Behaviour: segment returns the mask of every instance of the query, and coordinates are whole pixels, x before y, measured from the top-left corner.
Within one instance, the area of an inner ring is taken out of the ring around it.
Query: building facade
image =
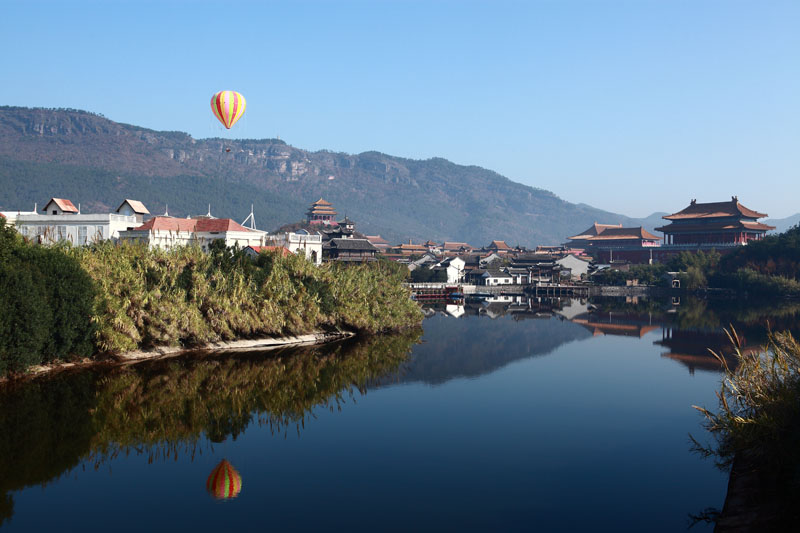
[[[140,226],[119,232],[119,240],[124,241],[145,244],[152,248],[170,249],[176,246],[196,245],[206,250],[213,241],[223,241],[226,246],[233,246],[237,245],[242,248],[249,246],[264,246],[273,243],[268,243],[268,234],[262,231],[245,228],[231,219],[222,219],[203,217],[190,218],[186,219],[166,216],[155,216]]]
[[[350,238],[348,239],[332,239],[323,244],[323,250],[324,258],[329,261],[354,262],[366,262],[377,261],[376,256],[377,250],[367,239],[360,239]]]
[[[106,240],[117,240],[121,232],[131,229],[141,224],[143,215],[149,213],[142,203],[134,200],[125,200],[115,213],[95,214],[84,214],[68,199],[52,198],[46,204],[42,213],[34,212],[19,212],[13,219],[18,230],[24,237],[43,244],[51,244],[61,241],[66,241],[76,245],[85,245]]]
[[[323,252],[323,237],[318,233],[311,233],[304,230],[300,230],[296,232],[287,232],[268,235],[266,241],[268,245],[282,247],[295,254],[303,254],[310,261],[317,265],[322,264]]]
[[[757,221],[769,215],[749,209],[740,203],[735,195],[729,202],[698,203],[693,199],[689,206],[678,212],[662,217],[670,223],[656,229],[664,234],[664,245],[670,245],[709,248],[735,247],[763,239],[768,231],[776,228]]]

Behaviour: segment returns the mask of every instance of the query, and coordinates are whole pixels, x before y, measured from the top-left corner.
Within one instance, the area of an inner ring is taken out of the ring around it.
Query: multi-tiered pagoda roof
[[[312,204],[307,212],[307,219],[310,224],[336,224],[335,220],[337,213],[333,208],[332,204],[321,198]]]
[[[750,241],[762,239],[768,231],[776,228],[756,220],[769,215],[748,208],[739,203],[738,198],[734,196],[728,202],[699,203],[693,199],[689,206],[678,212],[662,217],[671,223],[655,229],[664,233],[666,244],[685,245],[730,245],[745,244]]]

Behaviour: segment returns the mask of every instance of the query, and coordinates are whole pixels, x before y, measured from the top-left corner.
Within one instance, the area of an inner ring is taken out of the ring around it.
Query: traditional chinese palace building
[[[670,223],[654,229],[664,233],[663,240],[642,228],[625,228],[611,225],[595,224],[580,234],[569,238],[568,247],[583,247],[600,262],[628,261],[632,263],[643,263],[664,262],[684,251],[694,252],[715,250],[723,254],[731,251],[750,242],[763,239],[767,232],[776,228],[758,221],[768,215],[744,207],[734,195],[729,202],[698,203],[694,199],[684,210],[662,217]]]
[[[598,235],[608,228],[622,228],[621,224],[614,225],[608,224],[599,224],[596,222],[586,230],[577,235],[568,238],[568,243],[564,243],[570,248],[586,248],[590,246],[589,239]]]
[[[595,256],[600,262],[610,262],[616,260],[624,260],[634,262],[644,262],[649,263],[654,261],[652,250],[661,246],[661,239],[640,226],[627,228],[617,225],[595,224],[578,235],[569,238],[567,245],[571,248],[576,247],[581,248]]]
[[[663,217],[670,224],[655,229],[664,233],[664,245],[692,246],[704,248],[721,247],[728,247],[747,244],[748,242],[763,239],[767,231],[775,229],[776,227],[761,223],[757,219],[769,216],[750,209],[739,203],[738,198],[734,195],[729,202],[698,203],[693,199],[689,206],[679,212]]]
[[[307,220],[309,224],[337,225],[336,218],[337,213],[332,206],[332,204],[321,198],[312,204],[307,212]]]

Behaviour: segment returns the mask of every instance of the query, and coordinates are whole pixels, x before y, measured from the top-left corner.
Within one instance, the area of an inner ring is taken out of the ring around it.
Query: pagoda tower
[[[312,204],[307,211],[307,222],[310,224],[339,225],[335,220],[337,213],[333,208],[332,204],[321,198]]]

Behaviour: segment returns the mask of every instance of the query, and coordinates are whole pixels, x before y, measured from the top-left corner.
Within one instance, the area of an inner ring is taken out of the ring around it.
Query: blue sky
[[[113,120],[160,130],[180,130],[199,138],[224,135],[209,109],[210,95],[221,89],[239,90],[248,100],[247,114],[232,130],[233,137],[262,138],[278,136],[296,147],[358,153],[369,149],[410,158],[444,157],[458,163],[485,166],[519,182],[551,190],[563,198],[634,216],[682,209],[692,199],[717,202],[736,194],[746,206],[783,218],[800,210],[800,2],[723,0],[478,2],[418,1],[346,1],[238,2],[167,1],[41,2],[3,2],[0,23],[0,105],[78,108],[100,113]]]

